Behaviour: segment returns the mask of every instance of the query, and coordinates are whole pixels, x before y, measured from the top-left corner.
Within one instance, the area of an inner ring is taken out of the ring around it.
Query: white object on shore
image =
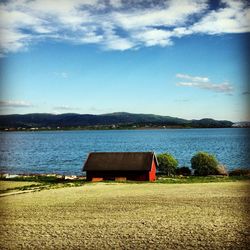
[[[9,179],[19,177],[19,175],[13,174],[7,174],[3,176],[7,179]]]
[[[65,176],[65,180],[73,180],[77,179],[77,176],[75,175],[71,175],[73,176]]]

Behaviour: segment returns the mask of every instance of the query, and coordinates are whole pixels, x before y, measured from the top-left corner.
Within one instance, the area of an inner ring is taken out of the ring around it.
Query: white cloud
[[[118,50],[123,51],[134,47],[136,45],[132,42],[133,41],[126,38],[123,38],[115,34],[113,26],[109,23],[106,23],[105,25],[105,29],[103,45],[105,49],[112,50]]]
[[[136,32],[133,36],[136,40],[141,42],[145,44],[147,46],[152,46],[159,45],[161,46],[172,45],[172,41],[170,40],[171,34],[171,32],[157,29],[145,29],[140,32]]]
[[[3,108],[20,108],[24,107],[29,108],[27,107],[32,107],[34,106],[30,103],[25,101],[11,100],[1,100],[0,103],[0,107]]]
[[[182,86],[195,87],[197,88],[209,90],[217,92],[227,93],[231,93],[233,91],[233,87],[229,83],[213,84],[215,83],[194,82],[181,82],[177,83],[177,86]]]
[[[237,33],[250,32],[250,7],[247,8],[245,3],[243,1],[233,0],[226,0],[221,1],[227,6],[216,10],[212,11],[205,16],[198,22],[196,23],[190,28],[193,32],[210,34],[233,33]]]
[[[112,50],[124,50],[143,47],[144,46],[169,46],[173,44],[175,38],[180,38],[184,36],[195,34],[208,34],[241,33],[250,31],[250,10],[245,1],[227,0],[221,0],[222,4],[217,10],[209,10],[209,6],[207,0],[186,0],[132,1],[112,0],[107,1],[97,0],[60,0],[60,2],[48,0],[9,0],[0,3],[0,32],[1,36],[0,47],[0,53],[5,53],[21,51],[30,47],[33,43],[43,39],[53,39],[65,41],[75,44],[82,44],[91,43],[99,45],[102,48]]]
[[[172,36],[175,37],[180,37],[192,34],[192,31],[184,27],[176,27],[178,28],[174,28],[172,32]]]
[[[185,74],[176,74],[176,77],[180,79],[190,80],[196,82],[205,82],[203,83],[209,82],[209,78],[205,77],[196,76],[192,76]]]
[[[179,82],[175,85],[179,86],[192,87],[193,87],[222,93],[230,94],[232,93],[234,89],[232,85],[226,82],[220,83],[218,84],[212,83],[208,77],[192,76],[185,74],[178,74],[177,73],[176,78],[184,80],[188,80],[190,81],[185,81]]]
[[[2,29],[1,32],[1,39],[0,44],[1,42],[1,49],[0,47],[1,54],[5,52],[15,52],[25,48],[28,45],[32,38],[29,34],[23,34],[22,32],[5,29]]]
[[[117,36],[112,36],[114,37],[110,37],[110,39],[103,44],[105,44],[105,48],[111,50],[118,50],[123,51],[134,47],[134,44],[130,41],[127,39],[121,38]]]
[[[101,35],[98,35],[94,32],[87,32],[89,33],[85,33],[83,37],[81,39],[80,37],[78,42],[81,43],[99,43],[103,41],[104,39],[105,38]]]
[[[153,8],[139,10],[137,9],[133,11],[122,12],[118,12],[113,14],[114,20],[122,27],[126,29],[135,29],[156,26],[174,26],[184,24],[188,17],[188,16],[193,14],[198,13],[203,10],[207,7],[205,1],[199,0],[183,0],[181,1],[172,0],[168,1],[165,1],[166,3],[162,9],[162,6],[157,6]]]

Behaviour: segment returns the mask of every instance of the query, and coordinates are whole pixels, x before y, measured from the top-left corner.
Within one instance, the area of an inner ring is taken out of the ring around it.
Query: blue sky
[[[250,29],[249,25],[250,13],[249,3],[245,1],[212,1],[213,5],[208,1],[195,0],[171,1],[135,1],[60,0],[60,4],[47,0],[41,1],[13,0],[11,1],[2,1],[0,5],[1,21],[1,42],[0,46],[1,56],[1,113],[5,114],[42,112],[51,113],[87,113],[98,114],[121,111],[137,113],[150,113],[180,117],[190,119],[197,119],[207,117],[237,121],[250,120],[247,110],[247,102],[250,93],[247,72],[249,61],[247,54]]]

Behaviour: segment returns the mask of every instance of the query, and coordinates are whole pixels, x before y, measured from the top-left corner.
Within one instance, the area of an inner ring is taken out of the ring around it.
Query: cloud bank
[[[221,0],[219,6],[215,9],[210,9],[209,1],[203,0],[161,0],[157,1],[149,0],[109,0],[105,1],[97,0],[60,0],[60,2],[48,0],[9,0],[0,2],[0,27],[1,41],[0,48],[1,54],[20,51],[27,49],[33,44],[48,39],[67,42],[74,44],[95,44],[106,50],[120,50],[137,49],[142,47],[157,46],[169,46],[174,43],[174,39],[193,34],[209,34],[242,33],[250,31],[250,9],[246,1],[230,0]]]
[[[0,107],[3,108],[20,108],[27,107],[25,108],[33,107],[33,105],[32,104],[25,101],[11,100],[1,100],[0,103]]]
[[[223,93],[230,94],[232,93],[234,89],[232,85],[227,82],[220,83],[218,84],[212,83],[208,77],[195,76],[191,76],[186,74],[176,74],[176,78],[182,80],[175,85],[179,86],[192,87],[202,89]]]

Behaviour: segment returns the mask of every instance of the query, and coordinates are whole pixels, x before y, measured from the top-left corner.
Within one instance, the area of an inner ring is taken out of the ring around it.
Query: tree
[[[158,153],[157,158],[159,165],[158,170],[162,173],[167,174],[168,176],[175,173],[175,170],[178,164],[178,162],[172,155],[167,153],[162,153],[164,154],[159,154]]]
[[[184,167],[177,168],[175,172],[177,175],[190,176],[191,174],[191,169],[188,167],[182,166]]]
[[[216,158],[212,155],[205,152],[199,152],[191,158],[191,166],[195,171],[194,170],[194,175],[204,176],[209,175],[214,175],[218,173],[218,164],[219,164]]]

